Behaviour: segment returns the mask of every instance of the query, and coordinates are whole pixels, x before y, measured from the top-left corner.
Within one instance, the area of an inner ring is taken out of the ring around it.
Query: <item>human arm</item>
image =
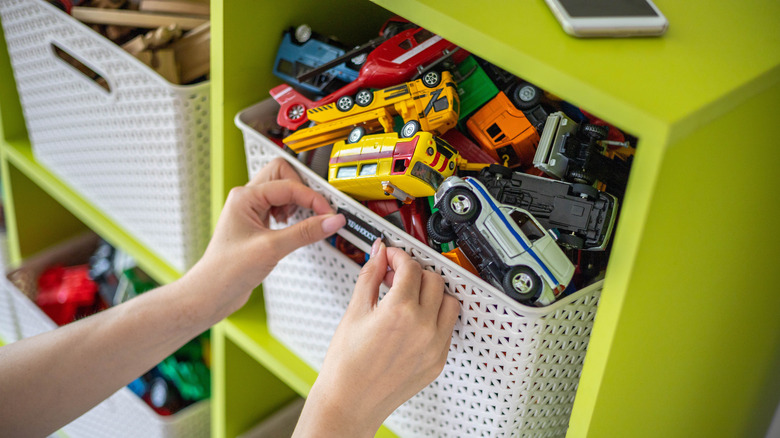
[[[212,325],[242,306],[255,288],[283,256],[300,246],[325,238],[345,224],[343,216],[334,214],[324,198],[301,184],[292,168],[280,159],[263,168],[247,185],[231,191],[205,254],[197,264],[179,280],[151,291],[113,308],[35,337],[26,339],[0,348],[0,400],[4,401],[0,416],[3,432],[13,436],[43,436],[68,423],[146,371]],[[313,210],[317,215],[281,230],[270,230],[268,226],[271,215],[282,221],[298,206]]]
[[[308,396],[294,434],[294,438],[317,437],[373,437],[384,420],[399,406],[435,379],[441,372],[446,361],[453,328],[459,313],[459,303],[454,297],[445,293],[443,278],[434,272],[426,271],[405,252],[397,248],[386,248],[382,243],[375,243],[369,262],[362,269],[349,305],[333,337],[320,372]],[[378,302],[379,288],[383,282],[391,287],[382,300]]]

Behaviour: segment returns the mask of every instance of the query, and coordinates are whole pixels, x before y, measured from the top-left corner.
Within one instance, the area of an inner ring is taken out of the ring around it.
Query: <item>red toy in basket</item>
[[[38,280],[38,294],[36,298],[36,303],[57,325],[63,325],[73,321],[78,317],[94,313],[102,308],[96,297],[98,285],[88,277],[89,268],[86,264],[71,267],[56,266],[48,269],[42,273]]]

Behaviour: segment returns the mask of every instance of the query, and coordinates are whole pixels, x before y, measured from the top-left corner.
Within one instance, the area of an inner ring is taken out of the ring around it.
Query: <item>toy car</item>
[[[439,210],[432,214],[428,224],[428,232],[432,239],[439,242],[454,240],[470,262],[476,267],[482,277],[506,293],[509,297],[523,304],[542,306],[554,302],[567,286],[574,273],[574,266],[557,244],[551,232],[545,230],[531,214],[520,208],[499,203],[488,192],[484,185],[474,178],[461,178],[453,176],[447,179],[438,189],[435,196],[435,205]]]
[[[395,132],[364,136],[361,128],[355,128],[346,141],[341,141],[334,144],[331,154],[328,176],[328,181],[336,188],[358,200],[375,200],[386,199],[391,195],[405,203],[409,203],[419,197],[432,196],[443,181],[454,173],[460,158],[447,143],[428,132],[422,131],[416,132],[409,138],[400,137]]]
[[[550,115],[545,124],[533,162],[536,167],[553,177],[564,180],[589,185],[599,181],[605,184],[611,193],[624,193],[631,161],[606,157],[599,142],[607,138],[608,126],[592,124],[578,124],[563,113],[559,111]]]
[[[273,74],[285,81],[317,95],[325,95],[333,92],[343,87],[357,78],[360,65],[358,63],[360,58],[356,60],[348,60],[304,81],[299,81],[298,76],[342,55],[347,51],[335,41],[312,32],[308,26],[302,25],[295,29],[291,28],[284,32],[274,63]]]
[[[506,94],[515,106],[517,108],[523,111],[530,110],[541,103],[543,95],[543,91],[538,87],[528,82],[523,80],[503,69],[479,57],[475,57],[477,62],[496,86]]]
[[[592,186],[567,182],[521,173],[499,165],[492,165],[481,170],[478,177],[493,197],[502,203],[522,208],[532,214],[547,229],[555,229],[559,234],[557,240],[558,244],[571,249],[604,250],[611,237],[618,208],[618,201],[613,195],[597,190]]]
[[[295,130],[307,121],[307,109],[332,103],[345,96],[356,101],[360,100],[361,92],[370,88],[385,88],[421,77],[428,85],[437,80],[430,72],[438,76],[438,66],[456,52],[457,46],[423,28],[415,26],[401,31],[384,41],[368,54],[359,72],[358,78],[342,88],[316,102],[310,100],[299,94],[289,94],[284,85],[273,88],[270,92],[272,96],[281,106],[276,121],[280,126]],[[461,50],[454,61],[459,62],[469,54]],[[337,58],[331,62],[339,62]]]
[[[423,130],[438,135],[454,127],[458,121],[459,107],[459,100],[456,86],[449,72],[445,71],[440,74],[431,72],[425,79],[420,79],[373,92],[365,90],[360,92],[355,98],[341,99],[337,102],[313,108],[307,111],[309,119],[318,124],[295,131],[284,139],[284,144],[296,152],[305,151],[346,139],[355,127],[360,127],[367,134],[383,131],[389,133],[394,131],[394,117],[399,115],[405,124],[401,131],[402,137],[411,138],[417,130]]]
[[[523,112],[515,107],[503,92],[499,92],[496,96],[478,110],[467,120],[466,125],[470,134],[493,159],[509,167],[531,167],[539,139],[539,134]]]
[[[427,222],[429,215],[428,204],[428,200],[419,198],[408,204],[400,203],[395,199],[391,199],[367,201],[364,203],[368,208],[379,215],[392,224],[405,231],[413,237],[428,245]]]

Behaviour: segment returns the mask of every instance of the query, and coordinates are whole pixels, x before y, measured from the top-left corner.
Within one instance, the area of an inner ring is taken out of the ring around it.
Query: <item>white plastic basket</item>
[[[209,237],[209,82],[188,86],[172,85],[151,69],[96,32],[42,0],[1,0],[0,11],[5,38],[34,155],[37,160],[177,270],[184,271],[200,257]],[[69,54],[104,78],[111,90],[106,90],[55,54],[55,46]]]
[[[441,255],[382,219],[359,203],[338,191],[260,133],[274,118],[279,105],[269,99],[237,114],[236,124],[243,131],[249,174],[253,175],[274,157],[284,157],[297,169],[305,183],[326,197],[334,207],[345,209],[383,232],[388,245],[402,248],[427,269],[442,274],[449,292],[461,301],[461,314],[453,334],[448,360],[442,374],[430,385],[393,413],[385,424],[402,437],[452,437],[479,436],[544,437],[565,435],[603,281],[599,281],[547,307],[537,308],[520,305],[484,281],[449,261]],[[315,369],[320,369],[330,340],[346,308],[359,272],[359,266],[328,244],[321,242],[298,250],[281,261],[263,284],[269,331]],[[298,212],[293,220],[302,220],[306,215]]]
[[[185,408],[170,416],[160,416],[140,398],[127,387],[123,387],[98,405],[78,418],[62,428],[69,438],[93,437],[97,438],[110,437],[136,438],[140,437],[171,438],[210,437],[210,400],[203,400]],[[0,301],[0,315],[12,314],[12,339],[2,338],[7,343],[34,336],[57,328],[56,324],[23,292],[3,275],[0,279],[0,296],[5,294],[8,298],[8,302]],[[66,262],[63,258],[72,250],[80,254],[85,253],[85,246],[97,240],[88,236],[83,238],[71,240],[31,259],[10,275],[20,284],[24,285],[38,275],[27,275],[29,270],[39,274],[42,268],[49,262]],[[1,307],[8,304],[8,310]]]

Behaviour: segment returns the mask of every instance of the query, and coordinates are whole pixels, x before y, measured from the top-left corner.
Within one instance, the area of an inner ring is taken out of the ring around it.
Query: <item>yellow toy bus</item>
[[[458,120],[460,103],[456,85],[448,71],[442,71],[438,81],[424,81],[420,79],[376,91],[362,90],[357,93],[354,98],[340,99],[333,103],[307,110],[308,119],[317,124],[310,127],[299,129],[284,139],[284,143],[296,152],[302,152],[344,140],[354,127],[361,127],[369,134],[379,132],[391,133],[395,129],[393,117],[400,116],[405,123],[401,131],[401,136],[409,138],[421,129],[439,136],[455,126]]]
[[[358,200],[382,200],[392,195],[406,204],[418,197],[426,197],[434,195],[438,187],[447,177],[452,176],[460,164],[461,158],[448,143],[428,132],[418,131],[409,138],[403,138],[395,132],[363,136],[364,132],[361,127],[356,127],[350,134],[348,140],[335,143],[332,150],[329,166],[328,181],[336,188]]]

